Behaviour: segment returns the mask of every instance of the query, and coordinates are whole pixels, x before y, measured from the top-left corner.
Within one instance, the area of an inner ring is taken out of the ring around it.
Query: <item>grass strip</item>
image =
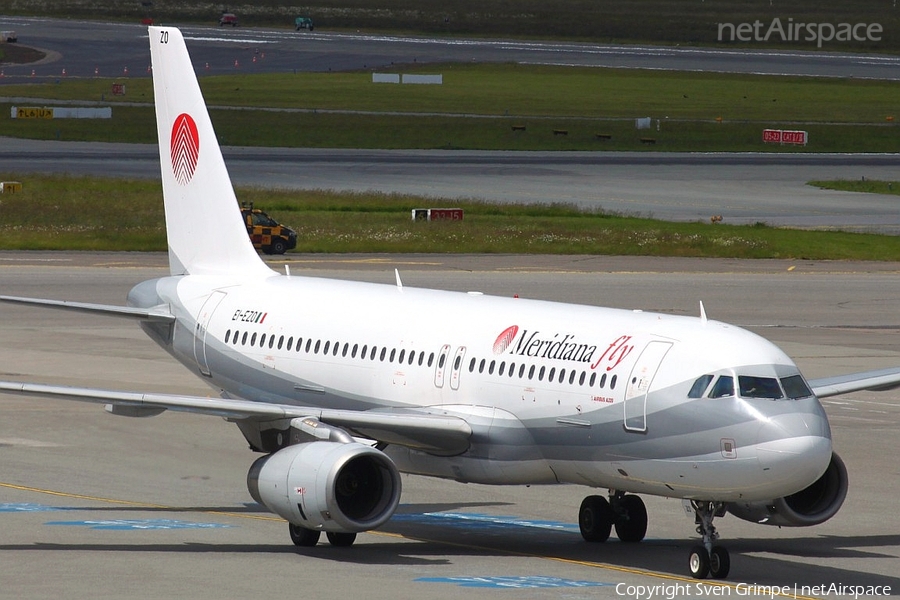
[[[900,182],[894,181],[873,180],[864,178],[857,180],[835,180],[813,181],[808,182],[809,185],[825,189],[850,192],[872,193],[896,195],[900,195]]]
[[[673,223],[557,204],[538,205],[496,204],[474,200],[452,201],[393,194],[239,188],[236,193],[240,201],[250,201],[299,233],[297,252],[364,252],[576,254],[598,254],[748,258],[775,258],[900,261],[900,237],[857,233],[781,229],[759,224],[750,226],[698,223]],[[53,175],[25,177],[21,193],[0,196],[0,249],[59,250],[164,251],[166,247],[160,184],[153,181]],[[440,205],[460,206],[466,212],[463,222],[412,222],[410,209]],[[15,177],[1,174],[4,181]]]
[[[493,150],[577,150],[894,152],[900,144],[895,112],[896,82],[685,73],[511,65],[446,65],[397,69],[405,71],[444,71],[443,86],[373,84],[369,73],[246,74],[200,78],[210,111],[222,144],[253,146],[360,148],[447,148]],[[10,119],[1,126],[3,135],[41,139],[153,143],[156,135],[149,78],[127,80],[125,98],[110,96],[113,79],[68,79],[56,83],[3,85],[0,91],[8,97],[20,96],[55,100],[103,102],[114,106],[112,120],[50,120]],[[810,143],[805,148],[762,143],[763,128],[803,129],[809,132]],[[652,117],[650,130],[635,129],[635,117]],[[9,103],[0,107],[8,115]]]

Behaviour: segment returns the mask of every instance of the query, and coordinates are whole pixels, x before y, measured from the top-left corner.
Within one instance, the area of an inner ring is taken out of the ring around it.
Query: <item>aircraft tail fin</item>
[[[245,276],[268,276],[274,274],[263,262],[250,242],[216,136],[181,31],[172,27],[149,27],[153,80],[170,268],[171,274],[229,274]]]

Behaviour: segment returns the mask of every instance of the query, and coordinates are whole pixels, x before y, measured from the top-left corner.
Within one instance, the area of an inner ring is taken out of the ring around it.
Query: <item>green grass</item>
[[[704,223],[673,223],[578,209],[567,205],[501,205],[472,201],[451,201],[372,193],[360,194],[325,191],[302,192],[244,187],[236,191],[240,201],[250,201],[299,233],[298,252],[368,252],[598,254],[752,258],[900,260],[900,236],[781,229],[758,224],[754,226],[715,225]],[[161,192],[158,182],[56,175],[25,177],[22,192],[0,196],[0,249],[162,251],[166,248]],[[411,208],[448,204],[465,209],[463,222],[412,222]],[[13,178],[8,174],[0,174],[5,181]]]
[[[854,192],[900,195],[900,182],[896,181],[890,181],[872,180],[863,178],[859,180],[844,180],[812,181],[808,182],[808,185],[830,190]]]
[[[761,130],[766,127],[797,128],[809,130],[811,152],[895,152],[900,144],[900,130],[893,119],[899,83],[872,81],[507,65],[447,65],[401,69],[444,72],[442,86],[373,84],[369,73],[250,74],[201,78],[201,86],[210,107],[239,107],[240,111],[214,108],[210,111],[221,143],[233,145],[303,147],[388,148],[436,148],[545,150],[794,151],[799,149],[761,143]],[[102,101],[114,105],[113,118],[107,121],[0,119],[1,135],[44,139],[153,142],[156,136],[149,79],[127,80],[125,97],[110,97],[111,79],[71,79],[59,83],[7,85],[0,88],[5,95],[66,100]],[[644,115],[655,119],[652,131],[636,131],[633,119]],[[656,144],[641,144],[642,137],[652,137]],[[611,140],[598,140],[597,134],[611,135]],[[513,126],[525,125],[525,131],[513,131]],[[568,135],[554,135],[554,130],[566,130]],[[147,106],[121,105],[124,101]]]

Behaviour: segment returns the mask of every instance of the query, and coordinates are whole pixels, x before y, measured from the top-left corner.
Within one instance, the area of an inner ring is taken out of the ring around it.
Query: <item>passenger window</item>
[[[596,379],[596,372],[595,372],[591,374],[589,382],[589,386],[593,387],[595,385]]]
[[[492,375],[494,371],[496,363],[494,360],[492,360],[488,368],[488,374]]]
[[[476,359],[474,358],[475,357],[471,358],[469,366],[469,372],[474,372],[475,367],[476,363]]]
[[[292,336],[288,338],[288,340],[286,348],[287,351],[291,351],[293,346],[293,338]]]
[[[247,344],[248,332],[245,331],[242,336],[241,343],[242,345],[246,345]]]
[[[693,384],[688,394],[688,398],[702,398],[704,393],[713,379],[713,375],[707,374],[699,377]]]
[[[718,398],[734,396],[734,384],[733,377],[729,376],[720,376],[709,394],[709,398]]]
[[[326,341],[323,350],[323,354],[326,355],[329,353],[330,345],[330,341]]]
[[[505,372],[505,361],[501,361],[499,368],[498,373],[499,376],[503,376]]]
[[[554,366],[554,368],[551,368],[550,372],[548,374],[548,382],[552,382],[554,380],[556,371]]]
[[[617,375],[613,375],[610,381],[610,389],[615,389],[617,380]]]
[[[259,344],[261,348],[265,346],[265,343],[267,335],[265,333],[260,336]]]
[[[402,364],[404,362],[405,356],[405,349],[401,349],[398,360],[398,363]],[[393,359],[393,354],[392,356],[392,361]]]
[[[799,399],[813,396],[814,395],[800,375],[786,377],[781,379],[781,383],[788,398],[793,399]]]
[[[280,350],[281,350],[284,342],[284,337],[283,335],[279,337],[279,340],[277,344],[277,349]]]
[[[600,388],[604,388],[606,383],[607,375],[608,374],[604,373],[601,376],[600,380],[599,385]]]
[[[255,346],[257,337],[257,333],[254,332],[251,337],[250,341],[250,345],[253,346]]]
[[[356,358],[358,351],[358,344],[354,344],[351,353],[351,358]]]
[[[528,378],[529,380],[533,379],[534,374],[535,370],[535,365],[532,365],[529,370],[528,374]]]
[[[774,378],[747,376],[741,376],[738,377],[741,396],[747,398],[779,399],[784,397],[777,380]]]
[[[582,371],[579,378],[579,385],[584,385],[585,380],[586,376],[586,372]]]
[[[225,344],[229,343],[230,336],[231,332],[230,329],[226,331],[226,336],[225,334],[224,342]]]

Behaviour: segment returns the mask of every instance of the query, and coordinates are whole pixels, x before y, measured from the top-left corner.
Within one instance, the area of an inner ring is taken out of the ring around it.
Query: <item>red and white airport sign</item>
[[[804,131],[794,130],[763,129],[763,141],[767,143],[792,144],[797,145],[807,145],[808,141],[808,132]]]

